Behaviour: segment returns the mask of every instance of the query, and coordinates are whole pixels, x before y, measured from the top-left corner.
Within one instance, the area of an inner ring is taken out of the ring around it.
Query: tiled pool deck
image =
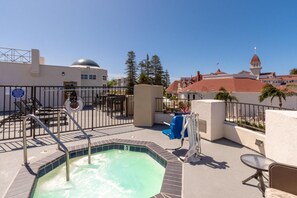
[[[114,144],[115,142],[134,145],[145,144],[155,145],[151,150],[158,150],[162,153],[167,155],[168,159],[175,163],[174,167],[166,165],[170,174],[176,174],[176,169],[183,168],[183,173],[181,177],[169,175],[164,177],[164,183],[160,193],[155,197],[183,197],[187,198],[212,197],[247,197],[251,198],[256,197],[263,197],[257,186],[257,181],[252,181],[247,185],[242,185],[241,181],[255,172],[240,162],[240,155],[248,153],[254,153],[254,152],[237,144],[224,139],[214,142],[202,141],[202,149],[203,157],[201,161],[195,164],[183,164],[178,161],[176,156],[184,155],[188,145],[187,141],[182,149],[177,152],[173,152],[173,155],[164,150],[164,148],[174,148],[180,146],[180,141],[176,140],[171,141],[161,133],[163,127],[157,126],[150,128],[138,128],[131,125],[127,125],[119,127],[112,127],[88,132],[92,137],[93,145],[110,144]],[[1,180],[0,187],[0,197],[6,193],[10,185],[12,190],[14,185],[18,186],[19,191],[14,191],[14,194],[7,193],[7,197],[26,197],[27,195],[23,193],[26,185],[21,181],[12,184],[13,180],[24,177],[28,174],[36,173],[40,167],[58,157],[63,155],[64,153],[56,150],[56,146],[53,142],[49,141],[49,137],[44,136],[39,138],[36,144],[32,143],[31,147],[28,151],[31,173],[29,173],[25,167],[21,166],[23,159],[22,157],[21,140],[16,140],[9,142],[0,142],[3,152],[0,151],[0,176]],[[62,136],[67,136],[68,141],[64,141],[67,147],[71,148],[72,151],[86,147],[86,140],[78,140],[75,132],[73,136],[69,133]],[[31,187],[35,178],[31,176]],[[10,144],[15,146],[9,150]],[[85,143],[84,147],[77,146]],[[182,183],[182,188],[177,187]],[[171,181],[176,183],[167,183]],[[162,159],[166,158],[163,155]]]

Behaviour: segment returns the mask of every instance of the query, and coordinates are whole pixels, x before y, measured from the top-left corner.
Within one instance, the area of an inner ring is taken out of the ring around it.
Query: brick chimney
[[[203,80],[202,79],[202,74],[201,76],[200,71],[197,71],[197,81],[196,82]]]

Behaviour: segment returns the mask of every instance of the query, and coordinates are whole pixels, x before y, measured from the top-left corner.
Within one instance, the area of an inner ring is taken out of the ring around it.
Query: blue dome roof
[[[72,63],[72,65],[78,65],[85,66],[100,67],[95,61],[88,59],[80,59]]]

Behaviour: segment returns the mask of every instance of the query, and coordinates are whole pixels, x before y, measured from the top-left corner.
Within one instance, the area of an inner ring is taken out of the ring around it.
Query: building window
[[[103,80],[107,80],[107,76],[103,76]]]
[[[106,84],[103,84],[103,87],[107,87]]]
[[[86,74],[81,74],[81,79],[88,79],[88,75]]]
[[[96,79],[96,75],[89,75],[89,79],[91,80],[95,80]]]
[[[193,94],[193,100],[195,100],[195,94]]]

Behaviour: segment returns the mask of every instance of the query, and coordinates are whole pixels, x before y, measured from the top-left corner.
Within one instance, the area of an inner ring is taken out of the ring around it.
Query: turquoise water
[[[111,150],[98,153],[92,155],[92,164],[88,165],[87,156],[71,159],[70,168],[70,181],[66,182],[65,171],[65,164],[62,165],[38,179],[37,185],[33,198],[60,198],[64,197],[71,198],[79,197],[98,198],[104,197],[113,198],[147,198],[159,193],[165,172],[165,168],[163,167],[148,155],[144,153],[119,150]]]

